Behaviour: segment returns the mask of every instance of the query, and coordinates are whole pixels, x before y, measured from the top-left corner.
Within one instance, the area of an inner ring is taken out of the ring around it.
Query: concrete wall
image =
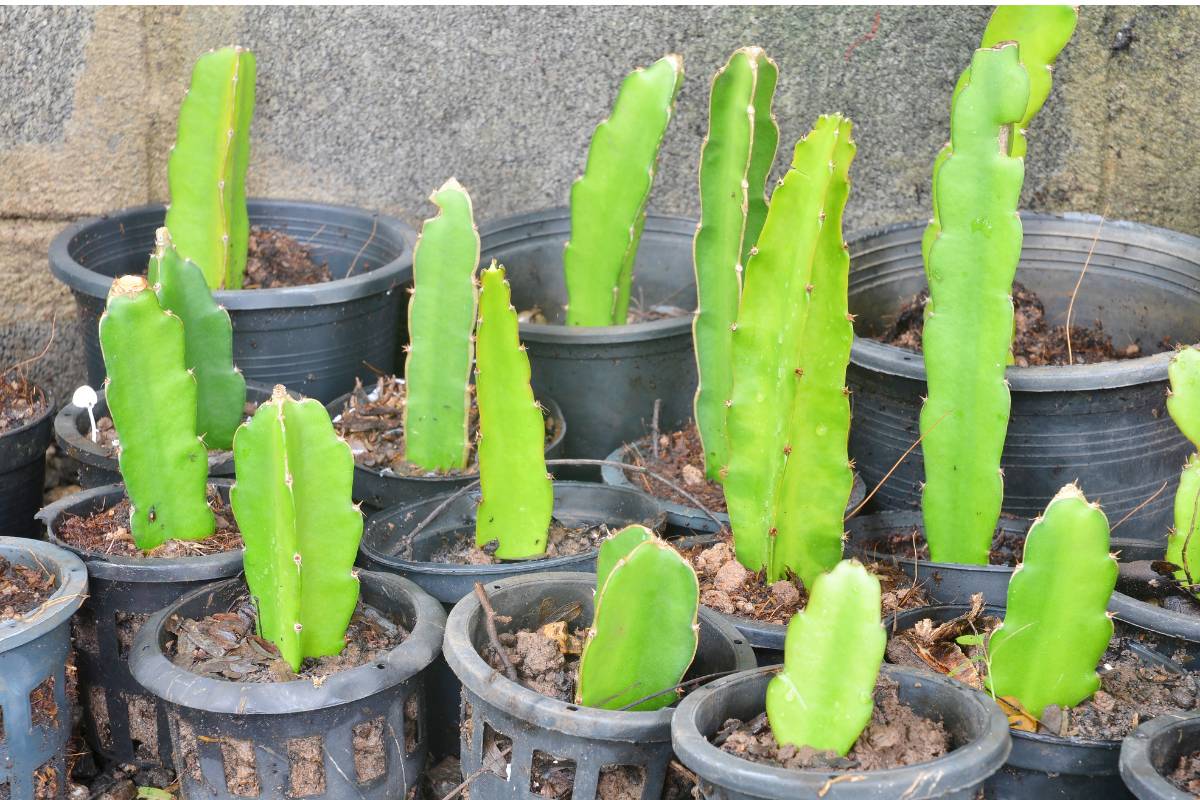
[[[711,76],[735,47],[759,43],[780,63],[781,80],[775,103],[785,152],[821,112],[842,111],[855,120],[858,145],[847,231],[928,216],[930,161],[947,134],[948,96],[984,26],[989,8],[882,8],[873,38],[874,7],[742,8],[4,8],[0,13],[0,365],[38,353],[58,314],[58,340],[32,373],[61,391],[82,378],[70,297],[48,274],[44,252],[56,229],[81,216],[166,198],[165,157],[174,135],[174,118],[192,60],[206,48],[237,42],[257,52],[259,74],[250,184],[252,194],[327,200],[386,210],[416,224],[431,212],[426,195],[453,173],[472,191],[480,219],[567,202],[570,183],[581,169],[591,129],[604,116],[623,73],[672,49],[683,54],[688,74],[666,142],[651,206],[660,212],[696,213],[695,173]],[[1200,233],[1200,163],[1192,143],[1200,121],[1200,9],[1084,7],[1078,32],[1061,59],[1051,100],[1031,129],[1025,200],[1031,209],[1091,211]]]

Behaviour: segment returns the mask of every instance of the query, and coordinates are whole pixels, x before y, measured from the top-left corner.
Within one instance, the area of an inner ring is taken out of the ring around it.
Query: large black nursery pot
[[[87,571],[78,557],[51,544],[27,538],[0,537],[0,556],[13,564],[52,572],[55,581],[53,594],[39,607],[18,618],[0,622],[0,721],[0,797],[22,800],[29,797],[64,797],[68,779],[66,749],[72,728],[72,715],[67,693],[66,663],[71,649],[69,621],[87,594]],[[32,709],[35,692],[44,711],[47,703],[53,706],[53,715],[35,719]],[[53,786],[52,792],[42,795],[36,787]]]
[[[1174,771],[1181,758],[1200,750],[1200,711],[1184,714],[1170,714],[1161,716],[1142,724],[1123,740],[1120,751],[1119,770],[1126,787],[1140,800],[1193,800],[1194,795],[1175,786],[1164,776]]]
[[[558,207],[480,224],[482,264],[495,259],[507,267],[514,305],[519,310],[539,309],[547,323],[521,322],[520,335],[530,357],[533,389],[537,395],[556,398],[570,424],[565,445],[566,457],[601,459],[622,442],[635,440],[650,430],[656,400],[662,400],[659,424],[666,431],[690,419],[697,380],[691,330],[695,300],[692,242],[696,226],[695,220],[651,214],[646,219],[633,274],[632,303],[646,309],[662,305],[684,309],[687,313],[670,318],[636,324],[601,327],[567,327],[563,324],[567,299],[562,266],[563,249],[570,236],[570,210]],[[573,468],[573,476],[595,475],[595,468]]]
[[[432,475],[414,476],[397,474],[388,468],[378,469],[361,465],[355,462],[353,488],[353,499],[373,509],[384,509],[403,504],[409,504],[460,489],[478,480],[478,471],[457,475]],[[546,443],[545,454],[546,459],[560,458],[562,454],[567,427],[561,408],[553,399],[545,398],[539,400],[544,410],[544,415],[553,421],[555,435]],[[338,418],[350,397],[348,392],[325,405],[332,420]]]
[[[78,475],[81,486],[88,489],[121,483],[122,479],[116,455],[90,439],[90,420],[86,409],[69,402],[62,407],[54,418],[54,437],[63,453],[74,459],[79,465]],[[232,450],[208,452],[209,475],[215,477],[232,477],[234,473]],[[272,387],[261,383],[247,382],[246,401],[261,403],[271,398]],[[97,420],[109,414],[104,388],[97,390],[98,401],[92,413]]]
[[[90,579],[90,592],[72,623],[85,735],[92,750],[109,763],[130,763],[148,767],[171,764],[171,745],[165,712],[155,696],[144,690],[129,672],[129,652],[135,633],[149,616],[193,589],[240,574],[242,567],[242,550],[185,558],[139,558],[107,554],[70,547],[56,535],[66,516],[87,516],[115,506],[126,496],[123,484],[92,488],[63,498],[38,512],[49,540],[86,562]],[[214,481],[227,500],[230,481]]]
[[[129,666],[137,681],[167,706],[174,751],[174,763],[182,799],[251,797],[283,799],[299,796],[293,788],[302,780],[321,788],[302,796],[362,800],[392,800],[409,797],[422,776],[427,747],[424,671],[440,650],[446,617],[439,603],[410,582],[397,576],[360,571],[362,600],[409,630],[408,637],[381,659],[328,676],[319,684],[303,679],[280,683],[239,683],[201,676],[173,664],[163,651],[171,636],[165,628],[170,617],[197,619],[234,606],[247,590],[243,580],[233,579],[194,590],[152,616],[136,636]],[[317,739],[321,760],[290,757],[295,745]],[[383,747],[383,768],[362,757],[376,754]],[[382,745],[367,732],[382,727]],[[232,759],[243,768],[233,782]]]
[[[38,534],[35,514],[42,504],[45,474],[45,454],[50,441],[52,421],[54,417],[53,400],[38,388],[45,404],[41,412],[21,426],[0,434],[0,536],[23,537],[34,537]]]
[[[468,789],[473,800],[521,800],[537,794],[532,785],[534,757],[552,760],[557,771],[570,770],[572,799],[587,800],[603,796],[597,791],[607,772],[622,767],[632,772],[640,800],[660,799],[671,756],[671,721],[675,711],[673,707],[651,712],[621,712],[579,706],[542,695],[513,682],[490,667],[481,654],[489,642],[482,608],[477,597],[469,594],[456,605],[448,618],[444,651],[450,666],[462,682],[462,767],[464,775],[476,775]],[[580,627],[591,625],[596,577],[589,573],[555,573],[512,577],[486,586],[495,613],[512,618],[497,627],[504,632],[539,626],[544,605],[559,607],[578,602],[581,612],[575,623]],[[701,607],[699,617],[699,646],[685,680],[745,669],[753,666],[753,655],[738,633],[715,613]],[[500,763],[487,752],[501,740],[508,741],[508,752]]]
[[[709,740],[728,719],[750,720],[764,711],[767,685],[779,667],[765,667],[722,678],[695,691],[681,702],[672,723],[672,740],[678,759],[698,776],[698,797],[715,800],[765,799],[770,800],[919,800],[923,798],[957,798],[974,800],[985,780],[1003,765],[1010,748],[1007,719],[991,699],[957,681],[906,668],[884,664],[882,674],[897,682],[900,701],[910,706],[918,715],[942,721],[955,748],[944,756],[922,764],[878,771],[844,772],[829,770],[793,770],[751,762],[720,750]]]
[[[1200,240],[1176,232],[1130,222],[1108,221],[1089,215],[1057,216],[1023,213],[1024,240],[1017,280],[1037,293],[1045,304],[1048,324],[1063,325],[1069,301],[1094,241],[1094,252],[1075,301],[1072,322],[1092,326],[1098,318],[1118,349],[1136,341],[1144,357],[1092,365],[1010,368],[1006,375],[1012,390],[1011,416],[1002,462],[1005,479],[1004,511],[1022,518],[1036,517],[1063,484],[1076,479],[1087,496],[1101,498],[1111,519],[1121,519],[1167,482],[1169,488],[1124,523],[1122,536],[1156,538],[1167,528],[1181,465],[1192,449],[1165,411],[1169,354],[1159,352],[1162,339],[1185,344],[1200,341]],[[926,222],[903,224],[869,233],[851,242],[850,309],[856,316],[856,338],[847,379],[854,397],[850,452],[868,484],[876,485],[919,436],[918,417],[926,386],[922,355],[872,340],[898,315],[900,303],[926,287],[920,245]],[[918,508],[924,464],[919,447],[903,462],[874,498],[876,509]]]
[[[1011,734],[1014,745],[1005,765],[988,780],[984,791],[989,800],[1026,800],[1030,798],[1063,798],[1067,800],[1114,800],[1129,796],[1119,774],[1118,765],[1121,742],[1063,737],[1013,730]],[[1193,645],[1166,637],[1126,630],[1143,641],[1131,641],[1129,647],[1146,663],[1178,672],[1184,669],[1165,652],[1181,649],[1189,662],[1194,662],[1200,650]],[[888,624],[889,632],[902,631],[927,618],[939,623],[958,617],[969,609],[964,605],[940,605],[907,611],[896,615]],[[1003,608],[992,606],[986,609],[987,613],[1003,617]],[[1117,633],[1122,633],[1123,625],[1118,623]]]
[[[278,383],[325,402],[353,387],[355,377],[370,378],[373,368],[391,372],[404,324],[401,305],[412,276],[412,252],[416,232],[399,220],[350,207],[287,200],[249,199],[250,225],[285,232],[310,249],[316,263],[327,262],[334,281],[306,286],[214,292],[215,299],[230,312],[234,337],[234,360],[247,378],[271,385]],[[52,273],[73,291],[79,311],[79,324],[91,385],[100,387],[105,371],[98,341],[98,322],[113,278],[123,274],[145,274],[156,231],[164,222],[165,206],[150,205],[127,209],[70,225],[51,242],[49,258]]]

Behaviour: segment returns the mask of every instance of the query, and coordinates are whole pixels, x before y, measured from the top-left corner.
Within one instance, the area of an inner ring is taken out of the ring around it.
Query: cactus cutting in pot
[[[1200,491],[1200,453],[1193,453],[1187,460],[1181,474],[1174,505],[1174,527],[1168,538],[1166,561],[1175,566],[1174,577],[1181,587],[1194,596],[1200,597]],[[1192,444],[1200,449],[1200,347],[1189,347],[1176,354],[1168,369],[1171,388],[1167,401],[1167,407],[1173,421]]]

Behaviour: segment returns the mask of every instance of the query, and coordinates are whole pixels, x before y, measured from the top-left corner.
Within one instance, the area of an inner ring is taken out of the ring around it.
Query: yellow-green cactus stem
[[[1174,503],[1174,527],[1168,539],[1166,561],[1181,567],[1174,573],[1177,580],[1191,592],[1200,598],[1200,453],[1193,453],[1188,459],[1182,472]],[[1179,429],[1195,446],[1200,447],[1200,349],[1194,346],[1182,350],[1174,356],[1168,368],[1168,373],[1171,387],[1167,402],[1168,411]]]
[[[625,558],[635,548],[642,543],[654,538],[654,534],[647,528],[641,525],[629,525],[613,535],[603,543],[598,552],[596,573],[597,577],[597,586],[602,587],[613,569],[621,559]]]

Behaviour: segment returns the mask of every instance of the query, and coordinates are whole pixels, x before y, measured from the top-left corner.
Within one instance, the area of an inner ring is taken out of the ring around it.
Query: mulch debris
[[[193,541],[169,540],[153,550],[143,552],[138,548],[130,531],[130,502],[126,497],[107,510],[85,516],[65,513],[56,531],[59,539],[81,551],[137,558],[181,558],[208,555],[240,549],[243,543],[232,509],[215,489],[209,486],[209,503],[216,517],[216,531],[206,539]]]
[[[307,247],[292,237],[280,231],[252,226],[249,238],[245,277],[243,284],[243,289],[260,289],[320,284],[333,279],[327,262],[317,263]]]
[[[16,564],[0,556],[0,622],[17,619],[42,606],[56,590],[56,580],[54,574],[48,569]]]

